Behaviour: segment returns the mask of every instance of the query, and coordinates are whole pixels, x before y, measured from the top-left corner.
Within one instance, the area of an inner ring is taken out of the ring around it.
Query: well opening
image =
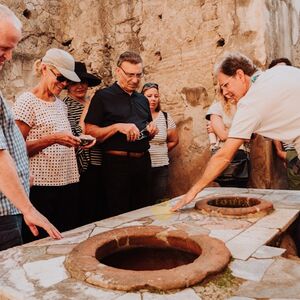
[[[191,236],[184,231],[176,230],[171,231],[166,228],[155,226],[132,226],[113,230],[99,234],[81,243],[73,249],[66,259],[65,266],[73,277],[104,288],[130,291],[143,289],[154,290],[169,290],[188,287],[201,281],[210,274],[215,274],[222,271],[229,263],[231,255],[223,242],[205,235],[195,235]]]
[[[148,247],[138,247],[136,248],[129,248],[121,250],[104,257],[98,257],[96,252],[96,257],[101,263],[115,268],[129,270],[141,271],[152,270],[171,269],[180,266],[192,263],[199,255],[190,252],[168,247],[164,248]]]
[[[235,197],[219,197],[221,198],[213,199],[208,201],[207,204],[212,206],[228,208],[235,208],[252,207],[261,203],[260,202],[258,199],[251,198]]]
[[[258,216],[263,216],[267,214],[273,210],[273,206],[272,202],[263,199],[252,197],[233,195],[219,196],[221,195],[215,195],[204,198],[196,203],[195,208],[202,213],[212,215],[224,217],[233,217],[240,218]]]

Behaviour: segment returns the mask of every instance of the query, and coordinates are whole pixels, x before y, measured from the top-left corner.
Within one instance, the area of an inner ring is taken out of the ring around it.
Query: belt
[[[115,150],[109,150],[104,153],[117,156],[123,156],[127,157],[140,158],[144,156],[146,152],[131,152]]]

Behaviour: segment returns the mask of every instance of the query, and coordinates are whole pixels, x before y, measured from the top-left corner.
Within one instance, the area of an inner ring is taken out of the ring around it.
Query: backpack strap
[[[163,111],[162,110],[163,116],[164,114],[166,125],[167,130],[168,128],[168,117],[167,112]]]

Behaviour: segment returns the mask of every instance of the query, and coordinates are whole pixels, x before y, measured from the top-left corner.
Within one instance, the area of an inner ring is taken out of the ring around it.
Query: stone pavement
[[[118,300],[153,299],[163,300],[190,299],[230,299],[234,300],[259,299],[300,299],[300,262],[281,257],[285,250],[267,245],[270,241],[289,226],[299,216],[300,206],[300,192],[280,190],[265,190],[222,188],[207,188],[198,195],[197,200],[205,196],[213,194],[232,194],[254,196],[272,201],[276,210],[263,218],[233,219],[203,215],[193,209],[194,203],[180,212],[170,214],[169,209],[178,198],[162,204],[148,207],[84,226],[65,233],[63,240],[55,241],[48,238],[0,252],[0,300],[13,299],[39,300],[96,299]],[[64,266],[65,257],[77,244],[96,234],[116,228],[128,226],[144,226],[154,225],[183,230],[191,234],[205,234],[223,240],[230,251],[233,257],[228,269],[219,275],[206,279],[201,283],[183,290],[164,293],[156,293],[144,290],[132,293],[102,289],[71,278]]]

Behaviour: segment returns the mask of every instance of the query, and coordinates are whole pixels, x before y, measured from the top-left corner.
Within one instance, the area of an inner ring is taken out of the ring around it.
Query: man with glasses
[[[103,163],[103,174],[102,178],[104,187],[104,197],[106,204],[106,217],[116,215],[148,205],[150,200],[150,195],[149,188],[151,162],[148,151],[149,147],[149,139],[154,136],[157,132],[156,126],[152,123],[152,119],[148,101],[142,94],[136,92],[143,74],[143,68],[141,56],[134,52],[128,51],[121,54],[117,63],[116,73],[117,81],[111,86],[97,92],[92,100],[85,120],[86,124],[86,133],[96,137],[97,141],[101,143],[104,152]]]
[[[228,53],[216,67],[216,73],[220,87],[224,96],[238,102],[236,113],[226,141],[223,147],[211,158],[203,175],[177,203],[172,209],[174,211],[178,210],[193,200],[199,192],[203,189],[219,175],[228,165],[235,153],[245,140],[250,140],[252,133],[257,133],[268,138],[280,140],[294,145],[298,155],[294,160],[290,162],[295,173],[300,174],[300,131],[299,94],[300,96],[300,69],[283,65],[268,70],[264,72],[260,72],[249,58],[237,52],[232,53]]]
[[[4,250],[8,248],[22,244],[21,228],[22,220],[22,213],[25,221],[34,235],[38,234],[37,226],[44,228],[52,238],[61,238],[61,235],[53,225],[33,207],[28,198],[29,188],[29,170],[28,159],[24,140],[14,121],[13,115],[5,102],[3,97],[0,92],[0,109],[1,113],[0,122],[0,250]],[[0,4],[0,71],[5,62],[12,58],[12,52],[21,38],[21,32],[22,24],[12,11],[5,6]]]

